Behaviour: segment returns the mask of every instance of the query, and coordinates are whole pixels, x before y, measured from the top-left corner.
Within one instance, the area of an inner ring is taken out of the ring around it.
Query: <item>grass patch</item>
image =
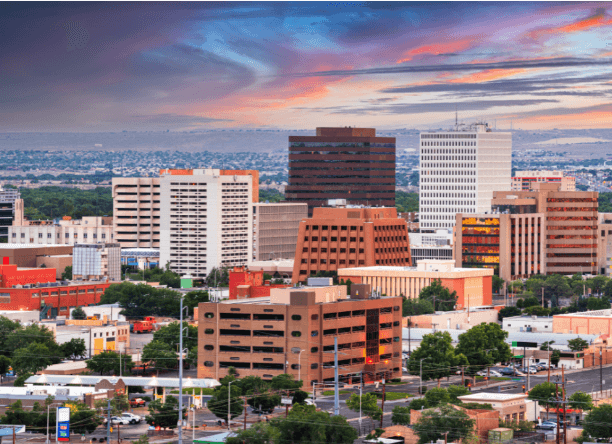
[[[327,390],[322,392],[322,394],[325,396],[331,396],[335,394],[334,390]],[[346,394],[348,394],[352,392],[350,392],[346,390],[339,390],[339,395]]]
[[[394,400],[405,399],[413,397],[413,395],[407,393],[395,392],[387,392],[385,395],[386,400],[390,401]]]
[[[490,377],[490,380],[493,381],[507,381],[511,379],[512,378],[506,377]],[[480,381],[484,380],[485,377],[481,376],[475,376],[475,379]]]
[[[401,382],[386,382],[387,385],[391,385],[395,386],[408,384],[406,383],[408,382],[403,382],[403,381]]]

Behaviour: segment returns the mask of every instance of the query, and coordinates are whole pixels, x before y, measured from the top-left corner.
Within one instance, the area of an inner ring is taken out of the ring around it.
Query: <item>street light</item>
[[[231,391],[231,383],[234,381],[230,381],[228,384],[228,410],[227,423],[228,431],[231,430],[230,427],[230,409]]]
[[[420,361],[420,387],[419,392],[422,396],[422,362],[427,359],[430,359],[430,357],[425,357],[427,358],[422,358]]]
[[[298,358],[298,380],[301,381],[301,353],[305,351],[303,348],[302,350],[300,350]]]

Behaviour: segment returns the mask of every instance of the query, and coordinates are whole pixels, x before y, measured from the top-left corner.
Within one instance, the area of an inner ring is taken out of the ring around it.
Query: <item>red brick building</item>
[[[269,281],[263,281],[264,271],[251,271],[244,267],[235,267],[229,271],[229,300],[238,299],[262,297],[270,296],[270,290],[273,288],[284,288],[288,285],[271,285]]]
[[[46,316],[69,315],[69,309],[79,306],[93,305],[99,303],[104,291],[112,284],[108,283],[87,282],[63,285],[55,281],[56,270],[52,268],[32,269],[21,269],[14,265],[0,265],[0,310],[40,310],[45,312]]]
[[[381,265],[410,266],[412,262],[406,220],[398,217],[396,208],[356,208],[315,208],[312,218],[300,221],[292,281],[293,283],[303,281],[320,271],[336,271],[343,268],[365,267]]]

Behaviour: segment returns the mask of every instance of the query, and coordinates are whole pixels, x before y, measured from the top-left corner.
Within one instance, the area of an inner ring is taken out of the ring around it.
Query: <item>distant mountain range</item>
[[[246,129],[244,130],[220,130],[177,132],[164,131],[156,132],[55,133],[0,133],[0,150],[29,150],[42,151],[46,150],[107,151],[156,151],[160,150],[181,151],[240,152],[286,152],[290,135],[315,135],[315,131],[295,130]],[[542,150],[567,153],[572,157],[612,158],[612,129],[599,129],[569,130],[560,129],[536,131],[513,130],[513,150]],[[397,137],[397,148],[401,150],[418,149],[419,130],[414,129],[378,130],[378,136]]]

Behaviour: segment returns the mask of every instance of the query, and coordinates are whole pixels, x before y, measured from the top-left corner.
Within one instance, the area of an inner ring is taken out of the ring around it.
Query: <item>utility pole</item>
[[[107,443],[110,443],[110,438],[111,438],[110,434],[111,418],[111,414],[110,416],[111,410],[111,402],[109,398],[107,405]]]
[[[386,370],[383,377],[383,388],[381,406],[381,415],[380,426],[381,430],[383,428],[384,410],[384,406],[386,391],[386,378],[385,380],[386,374]]]
[[[462,386],[465,387],[464,369],[464,366],[461,366],[461,372]]]
[[[556,407],[556,422],[557,426],[556,437],[556,444],[560,444],[560,440],[559,431],[560,427],[559,426],[559,402],[558,387],[558,383],[556,383],[555,386]]]
[[[550,345],[550,341],[548,341],[548,349],[549,353],[548,360],[548,382],[550,382],[550,378],[551,358]]]
[[[247,420],[247,405],[246,396],[244,399],[244,425],[243,430],[246,430]],[[195,414],[195,411],[194,412]]]
[[[338,369],[338,346],[337,335],[334,339],[334,398],[334,415],[339,417],[339,392]]]
[[[603,369],[602,365],[603,362],[602,347],[599,347],[600,355],[600,393],[604,392],[603,391]]]
[[[181,295],[180,302],[180,311],[179,344],[179,399],[178,414],[179,418],[178,423],[178,444],[182,444],[183,442],[182,430],[183,420],[183,395],[182,391],[183,387],[182,381],[183,377],[183,356],[184,352],[183,345],[183,331],[188,328],[183,326],[183,315],[184,311],[183,304],[183,298]],[[228,387],[228,401],[231,397]],[[229,415],[229,407],[228,409],[228,417]],[[228,428],[229,426],[229,419],[228,421]]]
[[[567,431],[566,410],[566,399],[565,382],[564,371],[564,367],[562,367],[562,383],[563,405],[563,424],[564,428],[563,437],[564,444],[567,444]]]
[[[542,305],[542,308],[544,308],[544,287],[542,287],[542,303],[541,301]]]
[[[411,317],[409,317],[407,322],[408,326],[409,334],[409,344],[408,342],[409,350],[409,358],[411,354]]]

